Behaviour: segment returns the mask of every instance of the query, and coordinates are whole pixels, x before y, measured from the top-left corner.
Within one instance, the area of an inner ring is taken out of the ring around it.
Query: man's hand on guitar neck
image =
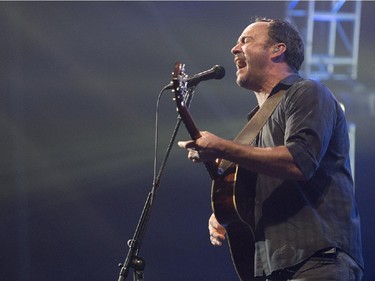
[[[201,137],[195,140],[183,141],[179,141],[178,144],[179,148],[184,148],[188,150],[188,157],[191,161],[196,162],[207,162],[214,161],[218,158],[221,158],[221,155],[224,144],[227,141],[213,134],[206,131],[201,131]]]
[[[223,241],[225,240],[225,237],[226,231],[223,226],[219,224],[214,214],[212,214],[209,219],[208,227],[210,235],[210,240],[213,246],[221,246]]]

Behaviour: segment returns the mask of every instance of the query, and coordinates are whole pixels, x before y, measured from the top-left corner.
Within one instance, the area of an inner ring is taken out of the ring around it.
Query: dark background
[[[51,280],[56,281],[117,280],[119,271],[117,264],[123,261],[128,251],[126,243],[132,236],[153,180],[154,138],[156,101],[160,89],[170,81],[174,62],[179,60],[185,63],[187,72],[191,75],[219,64],[225,67],[227,75],[223,80],[200,83],[191,110],[199,127],[231,140],[244,124],[246,114],[255,104],[255,97],[235,84],[235,68],[230,50],[253,15],[281,18],[285,15],[285,2],[268,2],[0,2],[0,182],[0,280],[9,281]],[[207,231],[207,220],[210,214],[210,181],[203,166],[191,164],[186,158],[186,152],[174,146],[157,193],[140,255],[146,260],[145,280],[237,280],[226,247],[216,248],[210,246]],[[356,195],[362,219],[364,250],[367,269],[364,280],[375,281],[375,258],[372,253],[375,246],[373,210],[375,153],[373,142],[375,123],[373,102],[374,88],[374,22],[375,2],[362,2],[362,11],[358,80],[353,83],[330,81],[326,82],[346,106],[349,120],[356,125],[355,158]],[[171,92],[167,92],[161,99],[159,122],[159,164],[176,121],[176,112]],[[186,129],[182,127],[177,139],[187,139]]]

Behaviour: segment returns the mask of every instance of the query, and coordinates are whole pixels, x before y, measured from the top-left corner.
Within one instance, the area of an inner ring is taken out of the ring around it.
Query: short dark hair
[[[269,22],[268,35],[272,44],[283,43],[287,46],[286,47],[285,58],[287,63],[290,67],[296,71],[299,70],[304,60],[304,44],[302,39],[298,31],[292,24],[284,20],[270,19],[258,17],[255,20],[255,22]]]

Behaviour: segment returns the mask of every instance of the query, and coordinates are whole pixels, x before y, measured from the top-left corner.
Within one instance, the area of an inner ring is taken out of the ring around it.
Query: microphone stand
[[[170,153],[179,129],[182,120],[180,116],[178,115],[176,124],[171,137],[158,173],[153,182],[152,188],[148,195],[132,239],[128,240],[127,244],[129,248],[127,255],[124,262],[119,264],[120,269],[118,281],[125,281],[129,273],[130,268],[134,269],[133,270],[133,281],[144,281],[144,276],[145,262],[139,255],[140,248],[146,226],[151,214],[151,210],[155,196],[156,191],[159,186],[161,177],[167,162]],[[185,100],[187,107],[189,107],[191,103],[194,92],[195,87],[187,89]],[[167,89],[168,89],[169,84],[162,89],[162,92]]]

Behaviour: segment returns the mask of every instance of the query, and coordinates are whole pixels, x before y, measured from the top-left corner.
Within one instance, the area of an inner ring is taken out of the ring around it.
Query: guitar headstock
[[[177,104],[178,109],[185,106],[185,98],[187,91],[187,79],[188,75],[185,72],[185,64],[179,63],[181,62],[176,62],[174,66],[174,71],[173,69],[172,75],[173,91],[175,95],[175,99]]]

